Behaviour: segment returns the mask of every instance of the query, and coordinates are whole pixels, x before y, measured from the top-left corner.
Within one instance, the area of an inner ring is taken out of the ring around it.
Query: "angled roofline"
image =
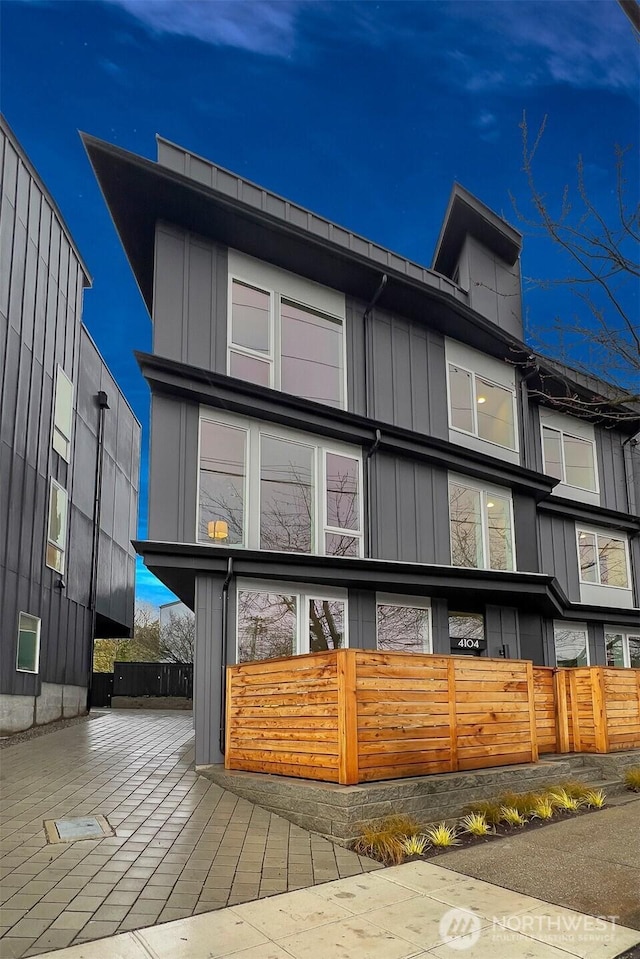
[[[0,127],[20,157],[21,161],[35,180],[50,205],[69,244],[72,249],[84,276],[84,287],[89,288],[92,284],[92,278],[87,266],[76,244],[58,205],[12,129],[5,115],[0,112]]]
[[[451,276],[459,257],[466,236],[470,234],[512,267],[517,260],[522,246],[522,235],[460,184],[454,181],[440,233],[433,256],[432,269],[446,276]]]

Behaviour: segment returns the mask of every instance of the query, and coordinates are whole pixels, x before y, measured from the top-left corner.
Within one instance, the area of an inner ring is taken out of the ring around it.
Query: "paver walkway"
[[[193,772],[193,732],[190,712],[113,710],[102,717],[10,747],[1,751],[0,848],[1,901],[0,914],[0,958],[5,959],[32,955],[94,939],[360,873],[377,866],[221,789]],[[118,835],[104,839],[47,845],[43,829],[44,819],[105,814]]]
[[[468,878],[430,863],[415,862],[239,906],[90,944],[89,950],[79,945],[51,955],[51,959],[257,959],[408,959],[412,957],[490,959],[611,959],[638,942],[638,932],[545,903],[484,882]]]

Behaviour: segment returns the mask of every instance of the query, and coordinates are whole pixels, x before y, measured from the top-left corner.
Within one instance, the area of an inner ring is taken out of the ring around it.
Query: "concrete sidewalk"
[[[48,954],[51,959],[299,959],[405,959],[412,957],[499,959],[611,959],[638,942],[639,932],[564,909],[424,862],[415,862],[223,910]]]
[[[379,865],[320,838],[198,776],[193,769],[193,734],[191,713],[172,711],[118,711],[2,749],[0,756],[2,778],[0,844],[0,957],[13,959],[192,915],[376,869]],[[118,834],[107,838],[47,845],[42,820],[98,814],[105,815]]]

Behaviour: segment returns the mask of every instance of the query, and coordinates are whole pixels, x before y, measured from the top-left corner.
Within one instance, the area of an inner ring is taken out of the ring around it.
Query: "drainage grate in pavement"
[[[44,827],[48,843],[66,843],[80,840],[99,839],[116,834],[104,816],[66,818],[57,820],[44,820]]]

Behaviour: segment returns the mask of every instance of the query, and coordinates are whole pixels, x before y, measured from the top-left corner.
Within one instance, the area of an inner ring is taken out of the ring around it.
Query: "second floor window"
[[[66,462],[70,461],[71,440],[73,413],[73,385],[60,366],[57,366],[54,405],[54,415],[52,444],[54,449]]]
[[[513,391],[456,364],[448,363],[449,391],[449,410],[450,424],[453,429],[464,432],[496,445],[516,451],[515,404],[515,395]]]
[[[544,465],[545,472],[557,478],[565,485],[593,492],[597,492],[597,481],[594,443],[588,439],[576,436],[559,429],[544,425],[542,429]]]
[[[361,456],[358,450],[317,441],[307,434],[275,429],[265,424],[228,417],[216,419],[202,416],[200,441],[198,541],[212,545],[231,545],[288,552],[315,553],[337,556],[361,556],[363,541]]]
[[[46,565],[61,574],[64,573],[65,563],[67,528],[67,491],[52,479],[50,486],[50,492],[46,555]]]
[[[511,500],[508,491],[489,490],[465,480],[449,479],[451,558],[453,566],[501,570],[515,570]]]
[[[582,583],[628,589],[630,588],[630,578],[627,540],[622,535],[608,532],[578,528],[577,533],[580,579]]]
[[[277,291],[262,289],[235,278],[231,280],[231,311],[229,327],[228,368],[229,375],[311,400],[340,408],[346,407],[343,326],[342,318],[330,315],[280,295]]]

